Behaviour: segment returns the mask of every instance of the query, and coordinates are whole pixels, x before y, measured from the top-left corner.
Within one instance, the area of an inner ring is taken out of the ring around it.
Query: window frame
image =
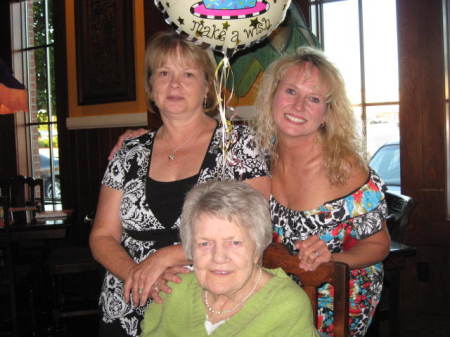
[[[361,136],[363,149],[367,150],[368,146],[367,138],[368,136],[367,128],[368,118],[367,109],[370,107],[383,106],[385,107],[392,106],[400,108],[400,101],[388,101],[368,102],[366,98],[366,82],[364,38],[363,4],[363,0],[357,0],[358,4],[358,32],[360,43],[359,42],[360,65],[361,73],[360,71],[361,103],[356,103],[352,102],[354,107],[361,110]],[[329,3],[344,2],[347,0],[309,0],[310,17],[312,30],[318,39],[322,49],[326,49],[324,42],[324,32],[323,5]]]
[[[56,110],[56,103],[52,104],[53,94],[50,81],[55,81],[55,41],[50,41],[51,29],[56,29],[49,24],[54,18],[49,19],[49,4],[55,7],[54,0],[41,0],[44,7],[45,44],[29,46],[30,33],[32,29],[30,18],[33,14],[28,8],[35,3],[34,1],[14,2],[10,3],[11,25],[11,42],[13,53],[12,62],[15,75],[25,86],[29,92],[28,99],[29,112],[17,113],[15,117],[16,131],[16,142],[18,166],[18,173],[25,176],[39,177],[40,173],[39,146],[35,130],[40,126],[44,126],[48,130],[49,146],[49,169],[50,181],[53,187],[49,198],[44,190],[44,198],[47,209],[59,209],[61,205],[61,195],[58,199],[55,193],[56,179],[55,155],[58,150],[53,141],[55,136],[60,137],[53,132],[58,129],[58,120]],[[47,120],[39,122],[37,118],[37,104],[33,110],[33,100],[37,102],[37,95],[31,91],[37,91],[36,78],[31,79],[32,72],[29,68],[30,59],[35,57],[32,53],[37,50],[44,50],[45,56],[45,68],[46,78],[45,85],[47,113],[46,111]],[[53,62],[50,54],[53,47]],[[53,71],[49,68],[53,67]]]

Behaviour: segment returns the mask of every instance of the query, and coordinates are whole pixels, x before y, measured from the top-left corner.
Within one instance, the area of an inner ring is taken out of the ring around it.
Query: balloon
[[[244,49],[268,37],[279,25],[283,21],[291,0],[172,0],[155,0],[155,5],[163,14],[167,23],[174,25],[179,34],[185,34],[192,40],[200,44],[205,44],[226,56],[230,56],[239,50]]]

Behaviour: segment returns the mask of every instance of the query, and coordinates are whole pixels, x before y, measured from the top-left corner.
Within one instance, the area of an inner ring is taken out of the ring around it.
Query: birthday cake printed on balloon
[[[198,17],[223,20],[228,19],[239,19],[258,16],[266,12],[269,8],[268,0],[204,0],[194,4],[191,8],[191,13]]]
[[[206,8],[210,9],[227,10],[240,9],[251,8],[255,7],[256,3],[256,0],[203,0],[203,2]]]

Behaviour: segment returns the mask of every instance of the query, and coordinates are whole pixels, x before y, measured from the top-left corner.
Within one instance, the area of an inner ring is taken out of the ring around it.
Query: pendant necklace
[[[253,287],[247,295],[238,303],[233,308],[225,310],[219,311],[213,309],[210,305],[207,298],[207,293],[205,289],[204,294],[204,302],[207,309],[210,312],[217,315],[221,315],[226,313],[230,313],[236,311],[238,308],[240,306],[252,295],[255,290],[261,279],[262,273],[262,267],[259,271],[259,273],[258,278]]]
[[[176,155],[175,157],[176,152],[190,144],[193,138],[193,134],[190,134],[182,144],[171,150],[173,151],[169,152],[168,157],[169,160],[172,161],[176,159]]]

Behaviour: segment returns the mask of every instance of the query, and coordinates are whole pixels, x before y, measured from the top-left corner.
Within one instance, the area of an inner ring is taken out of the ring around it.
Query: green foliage
[[[52,1],[48,1],[48,17],[46,11],[45,0],[33,2],[33,19],[34,47],[42,46],[42,48],[35,49],[31,51],[29,56],[34,58],[36,70],[37,98],[37,110],[42,110],[49,111],[49,105],[51,105],[51,111],[55,111],[56,104],[55,99],[55,83],[53,71],[50,75],[50,81],[48,81],[48,68],[53,70],[54,58],[54,49],[51,45],[54,43],[53,34],[54,31],[52,18],[53,16],[53,5]],[[50,103],[48,100],[48,90],[51,90]],[[38,121],[40,122],[44,117],[38,115]]]
[[[47,138],[39,138],[38,145],[39,143],[39,148],[49,148],[49,139]],[[57,136],[54,136],[53,139],[53,146],[54,148],[58,148],[58,140]]]

